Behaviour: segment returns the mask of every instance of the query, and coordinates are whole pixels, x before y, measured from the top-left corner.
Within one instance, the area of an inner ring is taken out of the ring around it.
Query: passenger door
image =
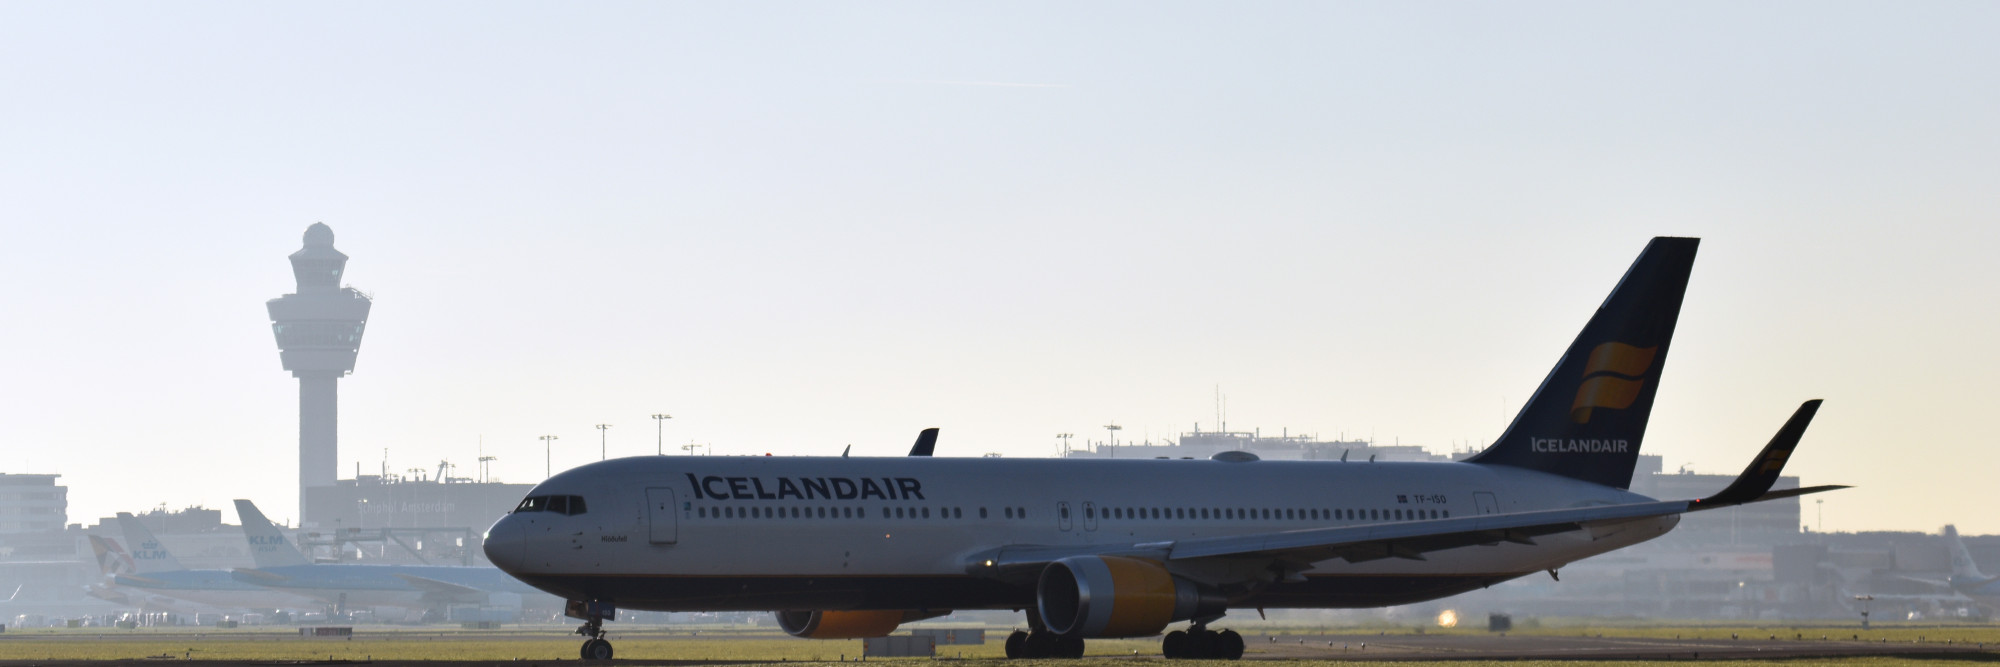
[[[650,487],[645,490],[648,506],[649,542],[653,544],[677,544],[677,528],[679,507],[672,488]]]

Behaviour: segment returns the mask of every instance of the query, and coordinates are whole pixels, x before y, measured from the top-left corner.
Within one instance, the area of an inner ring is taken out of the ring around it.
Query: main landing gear
[[[1175,631],[1167,634],[1162,642],[1162,655],[1168,659],[1211,659],[1234,660],[1241,659],[1245,646],[1241,636],[1231,629],[1218,632],[1208,630],[1204,624],[1195,624],[1186,631]]]
[[[1080,637],[1067,637],[1058,635],[1048,630],[1036,610],[1030,608],[1025,616],[1031,631],[1015,631],[1009,635],[1005,643],[1005,656],[1010,659],[1046,659],[1050,658],[1073,659],[1083,657],[1086,642]]]
[[[604,638],[606,634],[602,621],[615,619],[615,609],[610,603],[569,601],[566,605],[565,614],[571,617],[585,620],[574,632],[587,638],[580,648],[580,658],[584,660],[611,660],[614,654],[612,644]]]
[[[1086,642],[1081,638],[1056,635],[1044,629],[1030,632],[1015,631],[1009,635],[1005,643],[1005,656],[1011,659],[1031,659],[1054,658],[1074,659],[1083,657]]]

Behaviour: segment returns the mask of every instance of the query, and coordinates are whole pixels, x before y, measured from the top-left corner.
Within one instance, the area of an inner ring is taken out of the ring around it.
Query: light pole
[[[606,460],[606,435],[611,425],[601,423],[594,426],[600,431],[601,438],[600,439],[600,460]]]
[[[485,483],[489,480],[490,462],[498,459],[496,456],[487,455],[485,456],[480,456],[478,460],[481,466],[481,483]]]
[[[673,418],[669,414],[654,414],[650,417],[656,421],[656,455],[663,455],[663,425],[665,420]]]
[[[702,446],[691,441],[689,444],[681,446],[681,448],[687,451],[689,456],[693,456],[696,450]]]
[[[551,476],[552,470],[550,463],[550,457],[551,443],[559,437],[555,435],[544,435],[539,437],[545,444],[545,478]]]
[[[1870,623],[1869,618],[1870,614],[1869,607],[1869,602],[1876,598],[1871,595],[1859,595],[1852,598],[1862,603],[1862,609],[1861,613],[1862,621],[1862,629],[1866,630],[1870,628]]]
[[[1116,433],[1122,429],[1122,427],[1114,423],[1103,426],[1110,433],[1110,445],[1115,448],[1116,445]]]
[[[1063,455],[1067,456],[1069,452],[1069,448],[1068,441],[1075,436],[1070,433],[1060,433],[1055,435],[1062,443],[1061,448]]]
[[[1823,534],[1823,499],[1815,499],[1816,509],[1816,524],[1815,531]]]

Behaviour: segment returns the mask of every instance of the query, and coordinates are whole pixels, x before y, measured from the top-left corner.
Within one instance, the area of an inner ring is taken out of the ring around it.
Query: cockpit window
[[[585,513],[586,507],[583,497],[575,496],[557,495],[553,496],[534,496],[525,498],[514,511],[515,513],[534,512],[551,512],[574,516]]]

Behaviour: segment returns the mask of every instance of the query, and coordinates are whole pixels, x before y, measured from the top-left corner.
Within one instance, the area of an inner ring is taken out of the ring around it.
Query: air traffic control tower
[[[348,257],[333,247],[334,236],[327,224],[315,223],[304,232],[303,247],[289,256],[297,284],[296,292],[266,302],[284,368],[299,380],[300,507],[303,519],[308,519],[308,489],[334,486],[337,474],[337,380],[353,370],[371,303],[365,294],[340,284]]]

